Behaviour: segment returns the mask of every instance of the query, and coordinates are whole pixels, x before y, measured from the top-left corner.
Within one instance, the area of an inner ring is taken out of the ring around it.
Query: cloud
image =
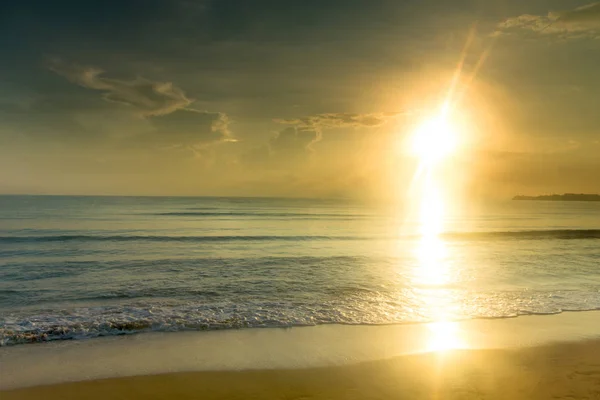
[[[229,119],[226,114],[218,112],[196,110],[189,107],[193,100],[187,97],[183,90],[168,82],[156,82],[140,77],[128,81],[104,77],[104,71],[98,68],[66,63],[59,59],[50,59],[47,64],[49,69],[78,85],[89,89],[102,91],[104,100],[113,103],[125,104],[134,108],[138,117],[139,124],[149,124],[149,130],[139,135],[134,135],[133,139],[143,144],[161,148],[183,148],[198,151],[204,149],[208,145],[225,141],[234,141],[229,128]]]
[[[300,162],[307,161],[312,152],[311,145],[320,139],[321,133],[314,129],[306,127],[298,127],[294,126],[283,129],[274,136],[264,145],[253,148],[242,157],[243,164],[268,168],[284,169],[296,165]]]
[[[563,39],[575,39],[588,38],[595,39],[600,38],[600,2],[596,2],[572,10],[555,12],[549,12],[546,16],[526,14],[509,18],[497,25],[495,36],[507,35],[519,33],[532,32],[537,34],[552,35],[556,35]]]
[[[132,106],[139,110],[143,116],[153,116],[169,114],[179,109],[189,106],[194,100],[188,98],[182,90],[169,82],[156,82],[140,77],[128,81],[104,77],[104,70],[94,67],[66,63],[59,59],[54,58],[47,62],[48,68],[72,82],[83,87],[104,92],[103,97],[106,101],[125,104]]]
[[[312,145],[318,142],[322,139],[322,131],[326,129],[347,128],[375,128],[381,126],[402,114],[400,113],[378,113],[366,113],[362,114],[354,113],[327,113],[299,118],[289,119],[275,119],[274,121],[281,124],[296,126],[298,132],[310,132],[314,133],[314,139],[306,145],[307,150],[312,150]]]
[[[400,115],[400,113],[368,113],[364,114],[348,113],[326,113],[295,119],[276,119],[275,122],[302,127],[317,129],[345,128],[349,127],[358,128],[372,128],[381,126]]]
[[[557,22],[561,22],[566,24],[570,24],[591,23],[595,25],[600,23],[600,2],[596,2],[575,9],[575,10],[556,13],[557,18]]]
[[[281,131],[269,141],[271,150],[280,154],[294,153],[298,149],[308,149],[311,143],[312,143],[317,139],[319,135],[317,131],[309,128],[295,127],[290,127]]]
[[[374,128],[379,127],[396,118],[403,113],[381,113],[326,113],[298,118],[286,119],[275,119],[274,122],[290,126],[280,131],[265,144],[252,149],[243,156],[242,160],[244,164],[264,167],[283,168],[298,164],[309,159],[314,150],[312,146],[322,139],[323,131],[328,129],[349,128]]]
[[[215,112],[205,111],[201,111],[190,109],[179,109],[169,114],[153,116],[149,120],[154,129],[152,140],[161,146],[188,148],[195,150],[199,150],[209,144],[225,141],[236,141],[232,137],[229,127],[229,120],[226,114]]]

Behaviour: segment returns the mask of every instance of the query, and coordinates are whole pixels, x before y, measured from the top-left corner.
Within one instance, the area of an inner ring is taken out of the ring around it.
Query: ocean
[[[419,230],[420,220],[409,218],[403,207],[376,206],[341,200],[234,198],[47,196],[0,196],[0,346],[160,331],[187,331],[305,326],[327,324],[375,325],[508,317],[600,309],[600,203],[524,201],[506,201],[475,207],[460,215],[445,215],[441,232],[426,236]]]

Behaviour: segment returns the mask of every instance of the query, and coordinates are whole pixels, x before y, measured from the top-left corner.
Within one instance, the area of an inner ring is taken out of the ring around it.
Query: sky
[[[600,192],[600,3],[574,0],[113,0],[68,1],[26,0],[0,3],[0,193],[65,194],[263,196],[392,198],[407,191],[418,165],[405,144],[413,131],[451,100],[453,123],[461,144],[446,166],[444,178],[466,195],[499,198],[520,194]]]

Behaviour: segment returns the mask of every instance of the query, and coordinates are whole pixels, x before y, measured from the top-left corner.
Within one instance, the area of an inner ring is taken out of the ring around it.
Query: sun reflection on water
[[[415,249],[415,254],[417,261],[417,267],[414,272],[415,283],[426,286],[442,285],[448,282],[448,265],[445,261],[447,254],[447,248],[445,243],[440,236],[442,232],[443,228],[444,207],[441,192],[436,186],[431,176],[426,176],[425,179],[422,192],[419,197],[420,201],[419,208],[419,224],[420,238]]]
[[[465,347],[465,343],[462,337],[459,324],[452,321],[453,317],[452,310],[453,306],[452,292],[448,287],[452,282],[453,269],[449,248],[442,236],[446,214],[446,200],[443,190],[443,186],[437,179],[437,172],[441,162],[441,157],[435,159],[436,163],[432,163],[429,156],[420,154],[421,162],[414,182],[416,191],[413,198],[418,201],[418,225],[419,239],[414,249],[415,265],[412,277],[416,296],[421,305],[420,313],[426,318],[434,322],[427,324],[427,333],[424,345],[424,351],[442,351]],[[441,154],[433,147],[436,155]]]
[[[425,189],[421,198],[419,218],[420,232],[420,237],[415,249],[416,264],[413,274],[413,284],[417,287],[416,292],[423,307],[422,313],[435,322],[427,324],[428,333],[425,345],[425,351],[441,351],[465,347],[458,324],[452,321],[452,301],[449,290],[446,286],[452,282],[452,265],[449,259],[449,251],[447,245],[441,236],[443,230],[444,212],[443,197],[440,190],[434,187],[433,179],[425,184]]]

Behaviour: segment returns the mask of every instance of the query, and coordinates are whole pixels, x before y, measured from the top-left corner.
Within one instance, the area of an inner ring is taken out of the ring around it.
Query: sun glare
[[[456,151],[458,143],[457,133],[453,125],[443,112],[442,115],[436,116],[423,122],[415,131],[412,136],[410,146],[411,153],[418,157],[420,161],[430,166],[437,164]]]
[[[428,324],[429,337],[427,339],[427,351],[443,351],[462,348],[466,346],[462,338],[458,323],[449,321],[441,321]]]
[[[413,273],[413,282],[419,289],[415,292],[421,303],[421,312],[432,321],[427,325],[428,331],[424,350],[429,351],[444,351],[465,346],[458,324],[452,321],[454,314],[452,297],[446,286],[452,282],[453,269],[451,250],[442,236],[447,215],[446,211],[448,199],[446,195],[446,171],[441,168],[459,148],[460,135],[456,121],[451,118],[448,106],[444,105],[439,113],[421,123],[413,132],[409,139],[409,150],[418,163],[411,187],[415,214],[418,225],[419,240],[414,244],[415,266]]]

